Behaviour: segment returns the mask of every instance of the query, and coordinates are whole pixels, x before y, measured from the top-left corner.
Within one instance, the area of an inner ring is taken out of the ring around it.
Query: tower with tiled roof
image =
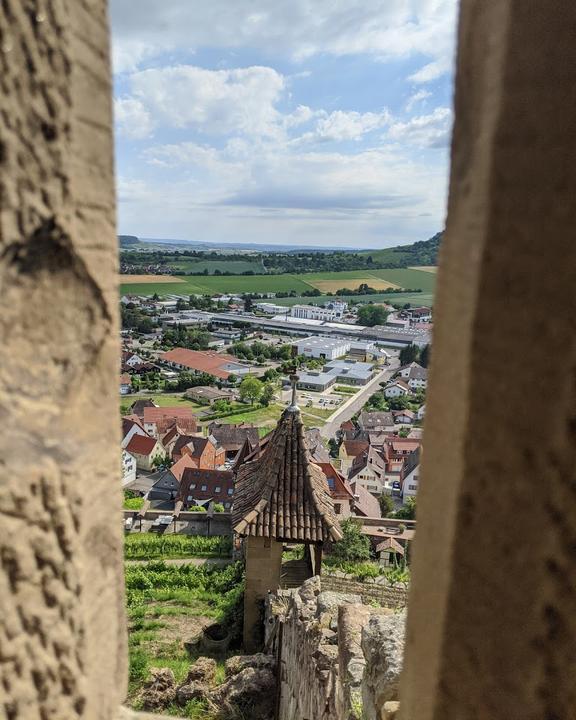
[[[325,541],[341,539],[341,533],[326,478],[320,467],[312,462],[305,439],[304,427],[296,401],[296,380],[292,377],[293,385],[292,403],[283,413],[263,452],[256,460],[244,464],[238,469],[232,518],[235,532],[245,538],[246,580],[244,611],[244,643],[246,650],[255,648],[260,622],[260,605],[269,590],[278,590],[280,583],[283,542],[303,543],[311,547],[315,566],[310,568],[310,575],[320,570],[322,546]]]

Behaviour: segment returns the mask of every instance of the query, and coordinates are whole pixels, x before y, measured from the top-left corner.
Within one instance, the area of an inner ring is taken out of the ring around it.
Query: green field
[[[300,292],[312,289],[311,285],[303,279],[305,275],[299,277],[288,274],[282,275],[224,276],[195,276],[183,278],[183,283],[151,283],[121,284],[120,289],[121,294],[153,295],[155,293],[162,295],[176,294],[180,295],[228,293],[247,293],[252,292],[263,293],[294,290]]]
[[[184,407],[189,407],[193,409],[201,408],[205,409],[205,407],[186,398],[181,395],[161,394],[161,393],[141,391],[132,395],[121,396],[121,405],[131,406],[137,400],[146,399],[150,399],[160,407],[173,407],[177,406]]]
[[[346,300],[355,300],[361,302],[387,302],[432,305],[436,280],[436,274],[430,272],[410,269],[393,269],[389,270],[349,271],[334,273],[315,273],[296,275],[287,274],[277,275],[229,276],[195,276],[183,278],[183,283],[151,283],[121,284],[120,289],[121,294],[151,295],[155,293],[162,295],[179,294],[177,295],[256,292],[258,293],[294,291],[300,293],[311,289],[318,285],[329,283],[345,288],[352,281],[361,280],[369,285],[371,279],[389,282],[412,290],[421,289],[423,293],[381,293],[364,296],[341,296]],[[326,299],[321,297],[313,298],[300,295],[293,298],[277,298],[278,303],[290,306],[296,304],[312,302],[321,303]]]

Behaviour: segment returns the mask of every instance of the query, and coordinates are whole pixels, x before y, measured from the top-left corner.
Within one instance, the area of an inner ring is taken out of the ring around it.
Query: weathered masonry
[[[564,720],[576,717],[576,257],[576,4],[571,0],[462,0],[448,224],[441,262],[416,543],[401,694],[403,720]],[[2,94],[0,140],[0,484],[0,715],[11,720],[114,720],[126,693],[126,646],[123,608],[118,433],[112,419],[117,412],[117,291],[110,78],[106,0],[4,0],[0,5],[0,83]]]

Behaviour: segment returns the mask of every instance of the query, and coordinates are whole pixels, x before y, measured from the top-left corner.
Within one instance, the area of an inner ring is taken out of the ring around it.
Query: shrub
[[[332,553],[335,559],[347,561],[361,561],[370,559],[370,543],[368,537],[362,534],[359,523],[354,518],[348,518],[341,523],[343,538],[333,545]]]

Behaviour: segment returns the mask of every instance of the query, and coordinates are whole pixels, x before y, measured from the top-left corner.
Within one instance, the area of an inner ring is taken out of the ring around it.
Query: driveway
[[[379,388],[379,384],[388,380],[398,370],[399,364],[398,358],[392,358],[390,365],[386,366],[379,372],[355,395],[349,399],[342,405],[330,416],[326,419],[325,423],[320,430],[322,437],[329,439],[334,437],[336,432],[342,423],[352,418],[357,412],[361,410],[371,395],[375,393]]]

